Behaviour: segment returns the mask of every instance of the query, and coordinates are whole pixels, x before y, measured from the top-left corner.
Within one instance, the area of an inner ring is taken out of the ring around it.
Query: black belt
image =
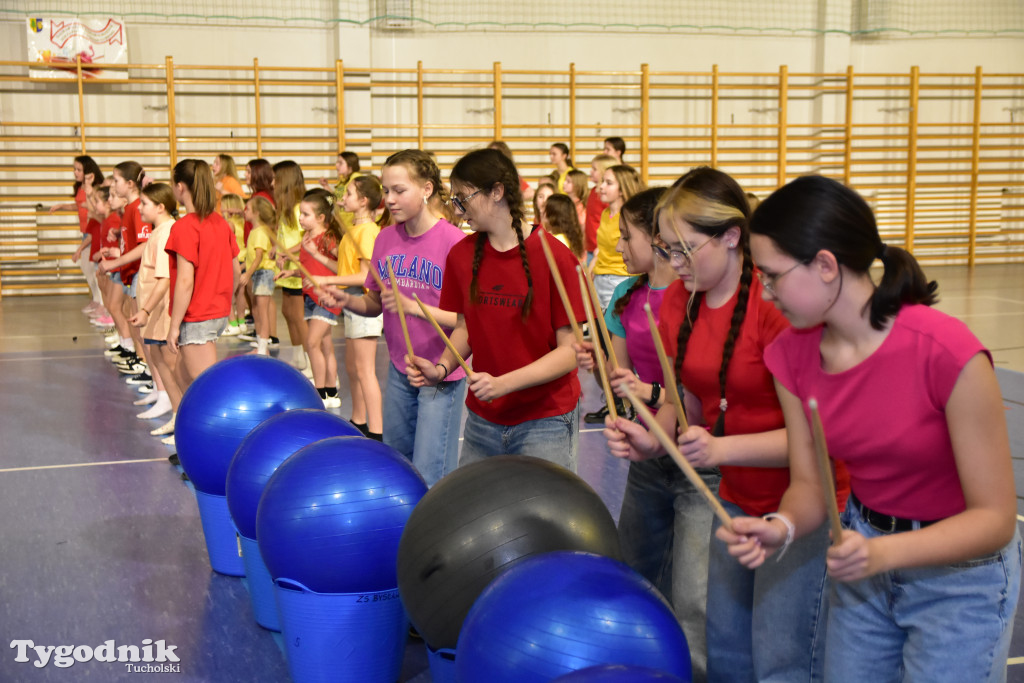
[[[876,530],[886,533],[904,532],[914,530],[916,524],[918,528],[924,528],[940,520],[923,521],[901,518],[877,512],[867,507],[851,491],[849,499],[865,521]]]

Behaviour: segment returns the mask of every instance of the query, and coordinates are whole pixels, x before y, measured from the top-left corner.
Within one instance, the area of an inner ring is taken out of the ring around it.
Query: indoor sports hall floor
[[[18,298],[8,296],[0,302],[0,681],[125,681],[160,674],[178,681],[288,681],[286,665],[274,637],[253,621],[245,588],[238,579],[219,576],[209,569],[194,497],[165,458],[169,450],[147,432],[161,421],[142,422],[131,402],[136,396],[102,355],[103,340],[79,310],[87,301],[81,296]],[[975,268],[945,267],[928,269],[929,276],[940,280],[941,309],[964,320],[994,353],[1010,428],[1019,501],[1024,485],[1024,266],[994,265]],[[177,646],[180,674],[128,673],[117,663],[90,662],[67,669],[16,662],[10,641],[30,639],[37,645],[99,645],[111,639],[120,644],[139,644],[146,638]],[[626,467],[609,458],[598,430],[582,425],[580,474],[602,495],[617,518]],[[422,643],[413,639],[406,650],[402,681],[430,681]],[[1024,610],[1019,611],[1009,665],[1009,681],[1024,682]],[[597,407],[597,385],[584,376],[584,412]],[[248,351],[247,344],[229,338],[219,345],[222,357]],[[382,370],[387,355],[382,351],[377,356]],[[347,399],[339,414],[349,417]]]

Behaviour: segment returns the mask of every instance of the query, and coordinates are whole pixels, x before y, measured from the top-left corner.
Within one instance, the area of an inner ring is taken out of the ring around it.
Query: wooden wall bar
[[[123,159],[135,159],[163,180],[178,159],[229,153],[243,166],[249,158],[294,159],[302,165],[310,185],[333,174],[334,154],[345,147],[358,153],[369,171],[377,170],[390,153],[414,145],[434,152],[444,173],[466,151],[500,136],[512,148],[522,175],[532,182],[551,171],[547,151],[552,142],[567,142],[577,165],[586,170],[607,136],[618,135],[628,141],[627,159],[650,184],[667,184],[696,164],[722,167],[760,197],[798,175],[821,172],[860,190],[875,208],[884,240],[907,246],[926,264],[1024,261],[1024,157],[1020,143],[1024,74],[922,73],[916,67],[905,73],[796,73],[784,65],[767,72],[675,72],[650,70],[583,71],[570,64],[563,70],[513,70],[496,61],[491,69],[437,70],[418,62],[416,68],[368,69],[337,62],[327,67],[249,66],[185,65],[167,58],[163,64],[126,65],[116,78],[91,79],[78,64],[68,80],[31,79],[28,62],[0,62],[0,99],[12,120],[0,121],[0,295],[79,291],[85,286],[69,258],[78,240],[77,217],[69,213],[49,214],[48,206],[68,201],[73,156],[90,153],[106,171]]]

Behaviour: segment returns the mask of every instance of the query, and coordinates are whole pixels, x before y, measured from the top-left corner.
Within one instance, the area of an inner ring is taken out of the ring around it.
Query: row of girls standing
[[[934,289],[907,252],[881,244],[869,207],[853,192],[828,179],[802,178],[770,197],[754,217],[756,272],[751,253],[748,203],[737,183],[719,171],[700,167],[682,177],[659,201],[654,249],[681,277],[664,293],[659,331],[674,353],[691,427],[678,433],[678,447],[713,490],[720,475],[719,497],[734,518],[732,529],[723,528],[643,426],[619,417],[604,430],[613,454],[632,460],[619,527],[626,559],[670,596],[691,644],[695,681],[902,680],[903,674],[928,680],[1002,680],[1019,585],[1021,540],[1014,532],[1014,504],[1006,432],[990,359],[963,325],[922,305],[934,302]],[[839,544],[829,549],[820,481],[816,469],[805,402],[816,394],[821,400],[845,530]],[[879,254],[886,270],[877,288],[867,270]],[[614,377],[657,404],[640,379]],[[655,418],[667,428],[675,428],[674,409],[665,405]],[[864,434],[864,425],[884,424],[874,437]],[[977,623],[965,639],[958,625]]]

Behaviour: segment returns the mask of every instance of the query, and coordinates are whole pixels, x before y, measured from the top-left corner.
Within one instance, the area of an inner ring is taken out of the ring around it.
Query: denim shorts
[[[281,287],[282,291],[284,295],[293,296],[302,296],[305,294],[301,288]]]
[[[251,279],[253,295],[258,296],[272,296],[275,288],[274,277],[274,271],[271,269],[259,269],[254,271]]]
[[[143,341],[145,345],[149,345],[158,346],[166,345],[166,340],[161,340],[145,338],[144,337]]]
[[[314,319],[322,320],[332,326],[337,326],[338,316],[330,311],[322,307],[307,294],[304,298],[304,319],[307,321]]]
[[[855,582],[832,582],[826,639],[825,680],[841,683],[868,681],[897,681],[904,672],[907,680],[936,681],[1005,681],[1007,660],[1021,579],[1021,539],[1019,533],[1003,548],[982,557],[953,564],[891,570]],[[850,503],[841,515],[843,527],[857,531],[868,539],[888,535],[872,527]]]
[[[113,272],[109,272],[108,275],[112,283],[119,285],[123,285],[120,271],[115,271]]]
[[[131,283],[126,289],[126,293],[129,297],[134,298],[136,297],[138,278],[139,280],[139,273],[136,273],[133,277]]]
[[[215,341],[225,329],[228,321],[227,317],[195,322],[183,322],[180,327],[178,345],[181,346],[195,344],[203,344]]]

